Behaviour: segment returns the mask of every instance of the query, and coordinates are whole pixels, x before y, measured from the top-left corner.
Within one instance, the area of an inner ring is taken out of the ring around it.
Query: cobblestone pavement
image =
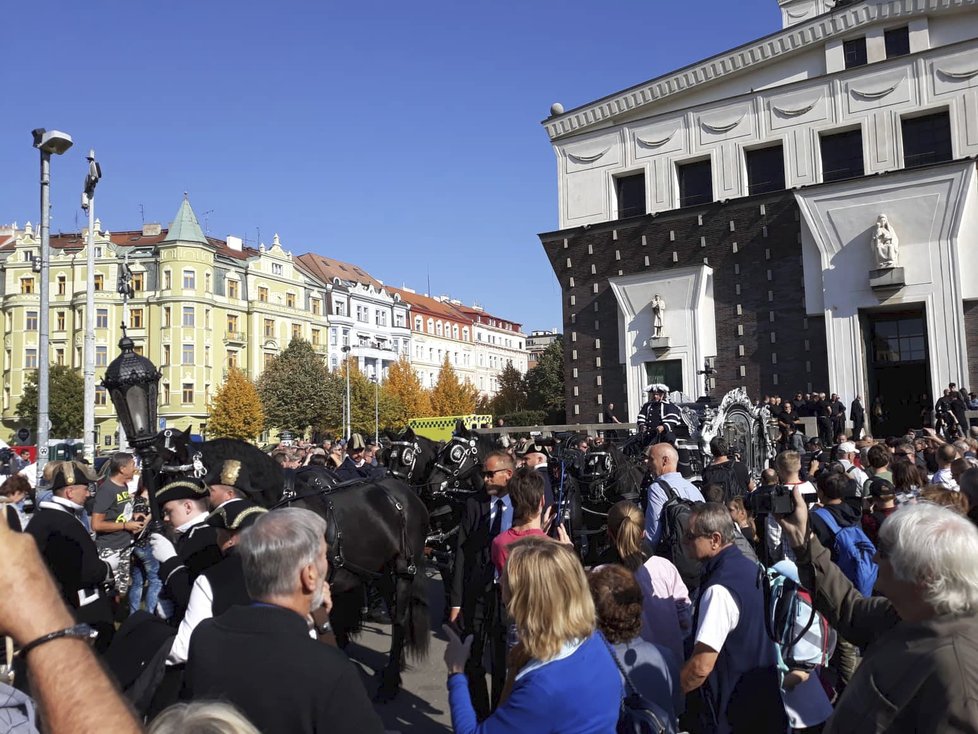
[[[422,661],[408,659],[408,669],[402,673],[404,687],[393,702],[375,705],[388,731],[424,733],[452,732],[446,685],[446,674],[443,658],[446,642],[441,627],[444,602],[441,579],[437,571],[429,566],[427,571],[432,634],[428,657]],[[363,633],[357,637],[348,650],[350,656],[361,670],[368,693],[373,697],[379,684],[373,679],[374,672],[387,661],[386,654],[390,647],[390,626],[368,623]]]

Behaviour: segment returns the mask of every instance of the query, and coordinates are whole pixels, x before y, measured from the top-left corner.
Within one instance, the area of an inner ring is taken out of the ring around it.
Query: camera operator
[[[802,463],[801,458],[797,452],[791,451],[786,451],[779,454],[774,461],[780,485],[790,488],[798,487],[809,506],[817,500],[816,489],[810,481],[802,480],[800,475]],[[790,549],[783,541],[781,529],[774,515],[767,515],[765,519],[763,553],[772,564],[787,558],[792,559]],[[811,464],[817,468],[818,460],[813,460]]]

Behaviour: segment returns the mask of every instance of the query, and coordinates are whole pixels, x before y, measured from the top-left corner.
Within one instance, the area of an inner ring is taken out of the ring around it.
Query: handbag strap
[[[602,634],[602,639],[624,680],[632,695],[641,697],[637,690],[635,688],[626,670],[617,655],[612,645],[608,641]]]

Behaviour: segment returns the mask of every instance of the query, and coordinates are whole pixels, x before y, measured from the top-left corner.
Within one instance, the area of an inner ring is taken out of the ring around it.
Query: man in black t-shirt
[[[704,487],[708,484],[718,484],[724,487],[724,502],[729,502],[734,496],[743,496],[754,489],[754,483],[746,466],[742,463],[729,458],[730,449],[726,439],[721,436],[715,436],[710,443],[710,449],[714,461],[704,469],[702,474]]]

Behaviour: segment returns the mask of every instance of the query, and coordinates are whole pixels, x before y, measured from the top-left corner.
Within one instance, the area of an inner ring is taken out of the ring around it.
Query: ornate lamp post
[[[128,440],[142,459],[143,480],[148,492],[154,526],[161,523],[161,517],[155,494],[155,475],[150,468],[154,454],[152,444],[158,432],[157,410],[158,384],[163,374],[149,359],[135,353],[133,340],[127,336],[123,325],[123,336],[119,343],[120,355],[107,366],[103,380],[103,384],[110,396],[114,407]]]

